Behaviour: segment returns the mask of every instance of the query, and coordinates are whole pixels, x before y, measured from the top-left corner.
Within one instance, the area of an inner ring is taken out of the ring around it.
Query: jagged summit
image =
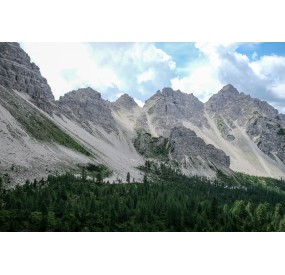
[[[125,93],[126,94],[121,95],[115,102],[116,105],[118,106],[118,105],[123,107],[127,109],[132,108],[138,107],[138,105],[132,97]]]
[[[67,93],[60,97],[59,102],[60,102],[67,99],[80,100],[94,99],[97,100],[101,99],[101,94],[95,90],[90,87],[85,87],[87,88],[80,88],[76,90],[73,90]]]
[[[46,79],[41,75],[39,67],[32,63],[27,53],[22,49],[18,43],[12,43],[9,42],[5,43],[0,43],[0,85],[8,89],[13,89],[18,91],[24,93],[28,94],[35,104],[42,109],[50,114],[52,113],[53,107],[52,102],[54,102],[54,97]]]
[[[161,92],[159,91],[154,95],[161,95],[165,97],[173,97],[178,98],[182,96],[185,96],[189,98],[192,98],[199,99],[197,98],[192,94],[194,93],[185,93],[179,90],[174,90],[170,87],[164,87]]]
[[[117,128],[114,120],[111,114],[111,110],[107,101],[101,98],[101,94],[89,87],[85,88],[81,88],[67,93],[58,100],[58,105],[61,113],[70,118],[76,121],[83,126],[89,131],[92,132],[89,126],[89,121],[94,123],[99,126],[103,128],[109,133],[113,131],[116,132]]]
[[[228,93],[239,94],[238,90],[231,84],[228,84],[224,86],[218,93]]]
[[[275,108],[270,105],[265,101],[260,101],[262,100],[257,99],[238,91],[235,87],[230,84],[228,84],[221,89],[218,93],[213,95],[205,104],[207,110],[211,112],[224,114],[227,113],[232,119],[237,120],[244,119],[245,116],[247,120],[253,112],[257,112],[267,116],[275,116],[279,113]]]

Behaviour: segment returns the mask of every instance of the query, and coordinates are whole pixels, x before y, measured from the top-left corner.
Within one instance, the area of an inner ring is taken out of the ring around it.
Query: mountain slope
[[[0,148],[1,153],[0,158],[0,173],[7,174],[11,177],[11,183],[23,182],[27,179],[39,178],[46,175],[51,172],[63,172],[73,167],[75,162],[79,163],[91,161],[89,151],[55,124],[47,114],[22,97],[20,93],[8,90],[0,86],[0,141],[1,139]]]
[[[254,175],[275,177],[279,178],[285,176],[285,168],[283,157],[285,144],[282,130],[285,120],[274,108],[267,103],[250,97],[238,92],[232,85],[227,85],[217,94],[210,98],[208,102],[204,104],[192,95],[185,94],[179,91],[174,91],[168,88],[158,92],[145,103],[144,112],[139,120],[146,123],[140,123],[143,128],[154,136],[164,135],[168,136],[173,127],[182,125],[187,128],[193,131],[208,144],[212,144],[217,148],[224,151],[230,158],[230,168],[235,171],[243,172]],[[270,133],[264,124],[264,121],[270,121],[271,132]],[[270,144],[271,147],[265,145],[264,148],[271,148],[270,153],[262,148],[263,144]],[[259,118],[259,124],[253,120],[254,116]]]
[[[90,88],[84,88],[69,92],[56,101],[46,80],[41,75],[39,68],[31,62],[29,57],[20,47],[18,43],[0,43],[0,125],[1,153],[0,173],[11,174],[12,183],[19,182],[26,178],[42,177],[53,171],[62,172],[83,163],[101,163],[107,165],[113,172],[111,180],[125,179],[128,171],[133,179],[142,180],[144,174],[137,168],[149,160],[175,166],[187,175],[201,175],[214,178],[218,170],[228,174],[237,171],[255,175],[277,177],[285,177],[285,117],[267,103],[238,92],[232,85],[227,85],[204,104],[192,94],[188,94],[168,88],[163,89],[147,100],[143,108],[139,107],[133,99],[125,93],[115,103],[103,99],[100,93]]]

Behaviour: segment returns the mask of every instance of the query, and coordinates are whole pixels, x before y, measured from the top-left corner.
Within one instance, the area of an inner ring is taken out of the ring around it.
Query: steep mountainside
[[[278,111],[268,104],[267,102],[252,98],[250,96],[243,93],[239,93],[232,85],[227,85],[215,95],[212,96],[206,104],[206,108],[211,116],[215,118],[218,127],[223,137],[227,137],[232,136],[232,139],[235,139],[234,131],[237,127],[241,127],[262,152],[277,162],[281,160],[285,164],[285,121],[284,116],[278,114]]]
[[[18,43],[0,43],[0,85],[9,89],[13,89],[25,93],[29,95],[32,102],[40,108],[50,114],[52,113],[53,107],[54,97],[48,84],[46,79],[41,76],[40,70],[38,66],[30,62],[30,57],[23,50]]]
[[[182,125],[183,121],[187,120],[197,127],[208,126],[207,121],[204,116],[204,107],[203,103],[196,98],[193,94],[187,94],[180,91],[175,91],[170,88],[165,88],[157,92],[156,94],[146,101],[144,108],[145,113],[142,121],[147,121],[146,126],[152,134],[157,135],[164,135],[168,136],[172,128],[178,124]]]
[[[107,101],[101,98],[101,94],[94,90],[90,88],[80,89],[67,93],[59,99],[58,104],[61,113],[67,117],[81,124],[81,126],[92,133],[92,130],[89,123],[93,123],[103,128],[107,133],[114,132],[119,133],[115,122],[112,116],[111,111],[108,105]]]
[[[88,150],[59,127],[56,124],[47,114],[28,101],[23,97],[21,93],[6,89],[0,85],[0,167],[0,174],[8,176],[10,184],[20,183],[24,183],[26,179],[40,178],[50,173],[54,173],[67,171],[73,168],[75,163],[92,162],[91,155]]]
[[[69,92],[55,101],[47,81],[42,77],[39,69],[17,43],[0,43],[0,152],[0,173],[10,174],[12,183],[19,182],[25,178],[42,177],[50,172],[63,171],[83,163],[106,164],[114,172],[111,180],[125,179],[128,171],[135,180],[142,180],[143,174],[138,168],[149,159],[171,165],[189,175],[203,175],[213,178],[219,169],[229,175],[233,170],[255,175],[278,177],[285,177],[285,117],[267,103],[238,92],[233,86],[227,85],[204,104],[192,94],[188,94],[168,88],[163,89],[147,100],[143,108],[139,107],[130,95],[124,94],[113,103],[102,98],[100,93],[90,88],[84,88]]]
[[[230,159],[223,151],[216,148],[210,144],[207,145],[204,140],[198,137],[195,132],[182,126],[171,128],[170,135],[168,138],[160,136],[161,137],[153,137],[148,133],[139,132],[137,137],[134,142],[135,146],[140,153],[149,159],[154,160],[159,160],[167,164],[172,165],[175,167],[179,167],[185,175],[196,175],[214,177],[217,170],[219,170],[226,174],[232,174],[229,168],[230,164]]]

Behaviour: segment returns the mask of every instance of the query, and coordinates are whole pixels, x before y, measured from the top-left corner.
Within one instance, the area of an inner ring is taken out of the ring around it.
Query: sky
[[[144,43],[113,43],[109,42],[103,43],[21,43],[21,47],[28,53],[31,58],[40,68],[42,74],[47,80],[56,99],[72,90],[89,86],[101,93],[103,98],[114,101],[123,93],[127,93],[133,97],[139,105],[143,105],[145,100],[164,87],[171,87],[175,90],[180,90],[186,93],[192,93],[202,101],[205,102],[225,85],[230,83],[240,91],[262,100],[266,100],[281,112],[285,114],[285,43],[214,43],[198,42],[184,43],[178,42]]]

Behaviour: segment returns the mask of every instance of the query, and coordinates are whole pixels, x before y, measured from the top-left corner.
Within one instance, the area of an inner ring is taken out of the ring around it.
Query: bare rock
[[[30,58],[27,53],[25,53],[18,43],[0,43],[0,85],[8,89],[14,89],[20,92],[28,94],[33,102],[40,108],[50,114],[52,113],[53,107],[54,97],[48,84],[46,79],[42,76],[40,72],[39,67],[30,61]]]
[[[92,131],[89,127],[89,121],[95,124],[104,128],[107,133],[114,132],[118,132],[118,130],[110,109],[108,102],[101,98],[101,94],[89,87],[87,88],[83,88],[66,93],[65,95],[60,97],[58,103],[57,101],[60,112],[70,118],[76,121],[83,126],[88,130],[92,132]]]

